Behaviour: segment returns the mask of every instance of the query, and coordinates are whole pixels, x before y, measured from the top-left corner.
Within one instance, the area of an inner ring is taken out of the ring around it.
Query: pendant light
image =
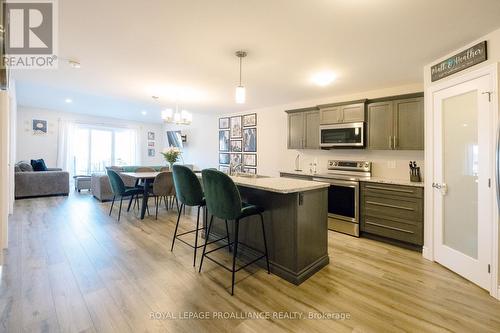
[[[239,84],[236,88],[235,95],[235,100],[237,104],[244,104],[246,99],[246,93],[245,88],[242,84],[242,58],[246,57],[247,53],[244,51],[239,50],[235,54],[239,59]]]

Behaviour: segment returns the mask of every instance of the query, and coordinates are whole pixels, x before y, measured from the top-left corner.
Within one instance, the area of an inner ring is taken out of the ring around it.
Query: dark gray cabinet
[[[397,185],[367,182],[361,182],[360,191],[360,229],[363,234],[373,235],[381,237],[388,240],[393,240],[419,247],[423,246],[423,188],[419,187]]]
[[[359,101],[354,101],[352,102],[323,105],[318,106],[320,114],[320,124],[323,125],[343,123],[360,122],[365,121],[365,105],[366,100],[361,100]]]
[[[390,150],[424,150],[424,108],[423,97],[414,98],[391,100],[369,103],[367,107],[367,114],[368,128],[367,132],[368,141],[367,145],[369,149]]]
[[[286,111],[288,114],[288,141],[287,145],[288,149],[319,149],[319,134],[320,116],[318,108],[308,108],[306,109],[292,110]]]

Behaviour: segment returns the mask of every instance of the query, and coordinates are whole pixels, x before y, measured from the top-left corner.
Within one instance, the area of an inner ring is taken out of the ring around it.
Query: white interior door
[[[492,183],[492,168],[494,161],[491,148],[494,143],[493,113],[490,106],[489,97],[485,92],[491,91],[489,75],[481,77],[450,87],[434,93],[434,184],[434,250],[436,261],[483,288],[490,290],[490,273],[491,253],[493,188]]]

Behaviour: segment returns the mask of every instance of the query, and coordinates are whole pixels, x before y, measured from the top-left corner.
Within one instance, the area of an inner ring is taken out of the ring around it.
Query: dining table
[[[142,179],[143,183],[143,196],[141,208],[140,219],[143,220],[145,216],[149,195],[150,184],[154,181],[155,177],[161,172],[124,172],[121,174],[136,179],[136,186]],[[129,209],[132,201],[132,199],[129,204]]]

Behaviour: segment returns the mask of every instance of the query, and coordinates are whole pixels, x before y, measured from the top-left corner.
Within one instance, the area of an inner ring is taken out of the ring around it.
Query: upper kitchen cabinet
[[[318,106],[319,110],[320,118],[320,124],[323,125],[343,123],[360,122],[365,121],[365,110],[366,100],[358,100],[349,102],[329,104],[323,105]]]
[[[368,148],[376,150],[424,150],[424,106],[422,94],[409,95],[410,98],[399,98],[393,99],[389,98],[382,100],[369,103],[367,107],[368,139]]]
[[[320,114],[319,109],[315,108],[308,108],[286,111],[288,115],[288,141],[287,145],[288,149],[319,149],[319,136]]]

